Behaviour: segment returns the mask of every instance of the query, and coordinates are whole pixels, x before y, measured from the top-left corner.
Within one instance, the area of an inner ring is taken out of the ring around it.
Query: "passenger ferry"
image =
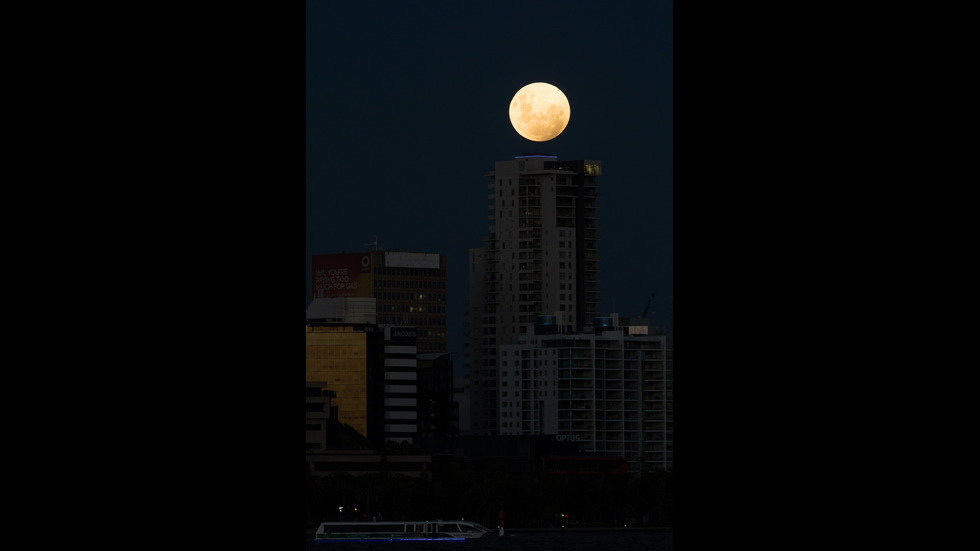
[[[491,530],[475,522],[459,520],[432,520],[434,521],[362,522],[351,523],[335,522],[324,522],[319,525],[315,535],[314,542],[348,541],[365,542],[398,541],[459,541],[482,538],[490,534]]]

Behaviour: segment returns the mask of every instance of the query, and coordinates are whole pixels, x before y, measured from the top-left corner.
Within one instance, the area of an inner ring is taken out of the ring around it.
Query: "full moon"
[[[567,99],[560,89],[550,84],[542,82],[537,82],[526,85],[515,94],[510,104],[509,113],[510,121],[517,132],[523,137],[529,140],[539,142],[550,140],[558,136],[567,126],[570,116],[570,107]]]

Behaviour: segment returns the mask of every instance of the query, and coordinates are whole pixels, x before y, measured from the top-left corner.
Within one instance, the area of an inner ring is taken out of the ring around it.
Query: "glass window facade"
[[[367,335],[362,331],[358,331],[351,327],[327,327],[307,326],[306,341],[306,381],[326,381],[328,387],[337,394],[332,403],[337,409],[337,420],[342,423],[346,423],[363,434],[368,435],[367,416]]]

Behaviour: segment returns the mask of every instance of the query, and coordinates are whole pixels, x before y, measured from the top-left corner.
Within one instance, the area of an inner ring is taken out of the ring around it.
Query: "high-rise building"
[[[419,331],[415,328],[377,324],[374,298],[343,297],[314,299],[306,311],[306,374],[308,393],[329,387],[332,419],[348,424],[376,444],[388,441],[418,443],[420,437],[449,437],[459,434],[459,406],[453,399],[453,369],[452,354],[448,352],[420,354],[417,347]]]
[[[418,412],[419,416],[418,434],[420,438],[441,438],[459,436],[459,407],[453,396],[453,365],[451,353],[431,353],[417,355]]]
[[[574,442],[581,452],[625,458],[632,473],[643,469],[668,470],[672,468],[673,400],[672,340],[665,335],[633,334],[630,326],[621,325],[616,315],[597,319],[590,331],[566,333],[550,323],[550,316],[544,316],[523,335],[519,343],[500,345],[500,371],[498,391],[499,435],[554,435],[559,441]]]
[[[384,338],[382,374],[369,392],[379,396],[379,405],[382,412],[378,417],[377,431],[385,436],[374,440],[414,443],[418,435],[419,413],[419,391],[417,361],[417,338],[418,332],[417,328],[387,326],[382,328]]]
[[[376,424],[376,398],[369,395],[369,381],[377,377],[379,340],[374,326],[308,321],[306,327],[306,381],[322,381],[334,394],[332,405],[336,407],[337,421],[347,424],[369,438],[375,435],[369,430],[369,424]]]
[[[328,385],[324,382],[308,380],[306,384],[306,451],[326,450],[328,444],[327,439],[327,422],[336,419],[336,409],[332,404],[331,398],[336,395],[333,391],[328,389]]]
[[[368,322],[355,322],[336,316],[337,312],[352,312],[355,318],[365,315],[358,312],[366,299],[337,298],[333,299],[316,299],[307,310],[306,337],[306,380],[324,385],[330,389],[335,420],[353,427],[376,445],[388,441],[414,443],[419,431],[419,391],[417,361],[417,329],[413,327],[382,326]],[[342,303],[354,303],[349,308]]]
[[[593,321],[598,309],[598,178],[601,174],[601,162],[590,160],[561,161],[550,155],[523,155],[507,161],[498,161],[489,175],[490,225],[485,247],[470,250],[470,285],[467,334],[470,399],[470,431],[474,434],[498,435],[499,423],[498,410],[499,346],[518,342],[539,315],[555,316],[559,325],[578,330]]]
[[[447,306],[446,297],[446,256],[441,254],[377,250],[367,252],[312,255],[312,298],[372,298],[376,300],[376,322],[380,325],[412,326],[418,329],[418,353],[447,352],[446,321]]]

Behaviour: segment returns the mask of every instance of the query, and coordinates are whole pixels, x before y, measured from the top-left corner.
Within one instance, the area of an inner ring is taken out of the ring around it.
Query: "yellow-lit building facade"
[[[332,403],[336,408],[338,421],[349,425],[363,434],[368,435],[368,400],[369,334],[363,330],[351,325],[337,326],[324,326],[306,325],[306,381],[325,381],[328,388],[337,393]]]
[[[380,326],[376,324],[329,320],[319,316],[329,316],[331,309],[315,302],[307,311],[306,338],[306,382],[323,382],[330,391],[336,420],[351,426],[376,445],[387,441],[413,443],[418,433],[418,418],[417,329],[413,327]],[[320,299],[346,301],[350,299]]]

